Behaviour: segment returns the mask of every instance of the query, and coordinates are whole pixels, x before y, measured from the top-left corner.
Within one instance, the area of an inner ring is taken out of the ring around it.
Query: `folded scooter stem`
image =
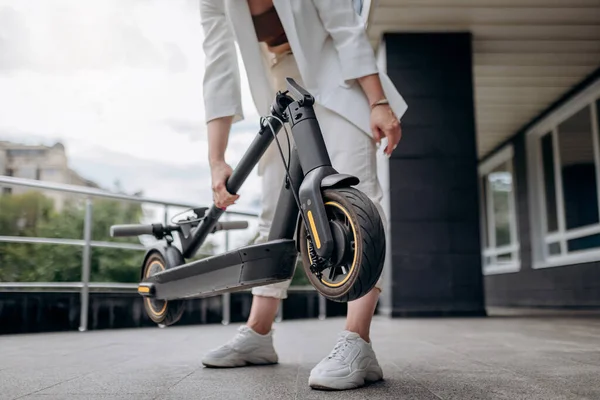
[[[268,123],[264,122],[250,146],[238,164],[233,171],[226,183],[226,187],[229,193],[236,194],[250,174],[274,139],[271,129]],[[202,245],[206,238],[214,228],[224,211],[213,204],[198,227],[193,230],[187,238],[181,238],[183,253],[184,258],[189,258],[193,257]],[[268,116],[267,118],[276,134],[281,130],[282,124],[278,118]]]

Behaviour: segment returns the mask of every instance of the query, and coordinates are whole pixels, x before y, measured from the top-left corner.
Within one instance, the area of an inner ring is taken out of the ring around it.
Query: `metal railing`
[[[92,226],[93,198],[100,198],[145,204],[159,205],[164,207],[164,224],[168,223],[168,216],[169,208],[179,208],[192,209],[198,205],[137,196],[125,195],[92,188],[4,176],[0,176],[0,187],[23,187],[49,191],[62,192],[85,197],[85,210],[83,239],[48,238],[13,236],[0,236],[0,242],[13,243],[46,244],[83,246],[81,282],[0,282],[0,291],[30,291],[34,290],[68,292],[79,291],[81,302],[79,331],[86,331],[88,326],[89,296],[90,291],[128,292],[137,293],[137,284],[123,283],[104,283],[90,282],[90,273],[91,253],[93,248],[109,248],[144,251],[146,247],[142,244],[137,244],[101,241],[92,240]],[[226,293],[222,295],[222,324],[230,324],[230,294]],[[324,319],[326,315],[326,302],[324,296],[319,296],[319,319]],[[250,217],[258,217],[255,213],[235,211],[226,211],[224,216],[231,215]],[[290,287],[289,291],[314,291],[313,286]],[[229,231],[225,231],[225,251],[230,250],[230,240]],[[278,311],[277,320],[282,321],[282,306]]]

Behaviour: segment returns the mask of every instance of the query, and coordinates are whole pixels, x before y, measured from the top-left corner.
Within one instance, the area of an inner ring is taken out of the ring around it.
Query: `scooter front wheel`
[[[144,297],[144,308],[147,315],[154,323],[167,326],[172,325],[179,321],[182,316],[186,306],[182,300],[161,300],[148,297]],[[160,253],[155,251],[150,254],[146,259],[144,264],[142,273],[144,278],[148,278],[176,265],[170,265]]]
[[[386,246],[385,232],[381,217],[377,209],[370,199],[362,192],[354,188],[345,188],[341,189],[328,189],[323,192],[323,199],[335,243],[335,248],[333,254],[329,260],[320,259],[314,250],[314,245],[303,223],[298,238],[300,251],[305,272],[309,280],[318,292],[328,299],[339,302],[346,302],[358,299],[370,292],[375,286],[381,275],[384,263]]]

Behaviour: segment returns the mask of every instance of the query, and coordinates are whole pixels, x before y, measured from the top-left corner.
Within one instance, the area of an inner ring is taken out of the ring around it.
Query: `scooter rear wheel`
[[[386,247],[385,232],[381,217],[377,209],[370,199],[362,192],[352,187],[342,189],[328,189],[324,191],[323,198],[335,243],[335,250],[330,260],[324,260],[326,268],[319,272],[315,272],[310,266],[319,263],[310,237],[302,222],[298,239],[304,270],[309,280],[318,292],[328,299],[338,302],[346,302],[358,299],[370,292],[375,286],[381,275],[383,267]]]
[[[181,300],[162,300],[146,297],[144,297],[144,308],[148,316],[154,323],[167,326],[172,325],[179,321],[185,309],[185,303]],[[143,269],[143,278],[148,278],[160,272],[175,266],[169,264],[159,252],[152,252],[146,259]]]

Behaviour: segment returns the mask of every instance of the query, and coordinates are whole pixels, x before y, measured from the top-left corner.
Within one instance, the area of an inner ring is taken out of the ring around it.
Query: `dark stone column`
[[[390,211],[391,229],[391,269],[386,281],[386,296],[382,308],[393,316],[428,315],[485,315],[482,281],[476,140],[473,82],[471,37],[469,33],[413,34],[398,33],[384,35],[387,73],[407,101],[409,108],[403,119],[403,139],[389,162]]]

